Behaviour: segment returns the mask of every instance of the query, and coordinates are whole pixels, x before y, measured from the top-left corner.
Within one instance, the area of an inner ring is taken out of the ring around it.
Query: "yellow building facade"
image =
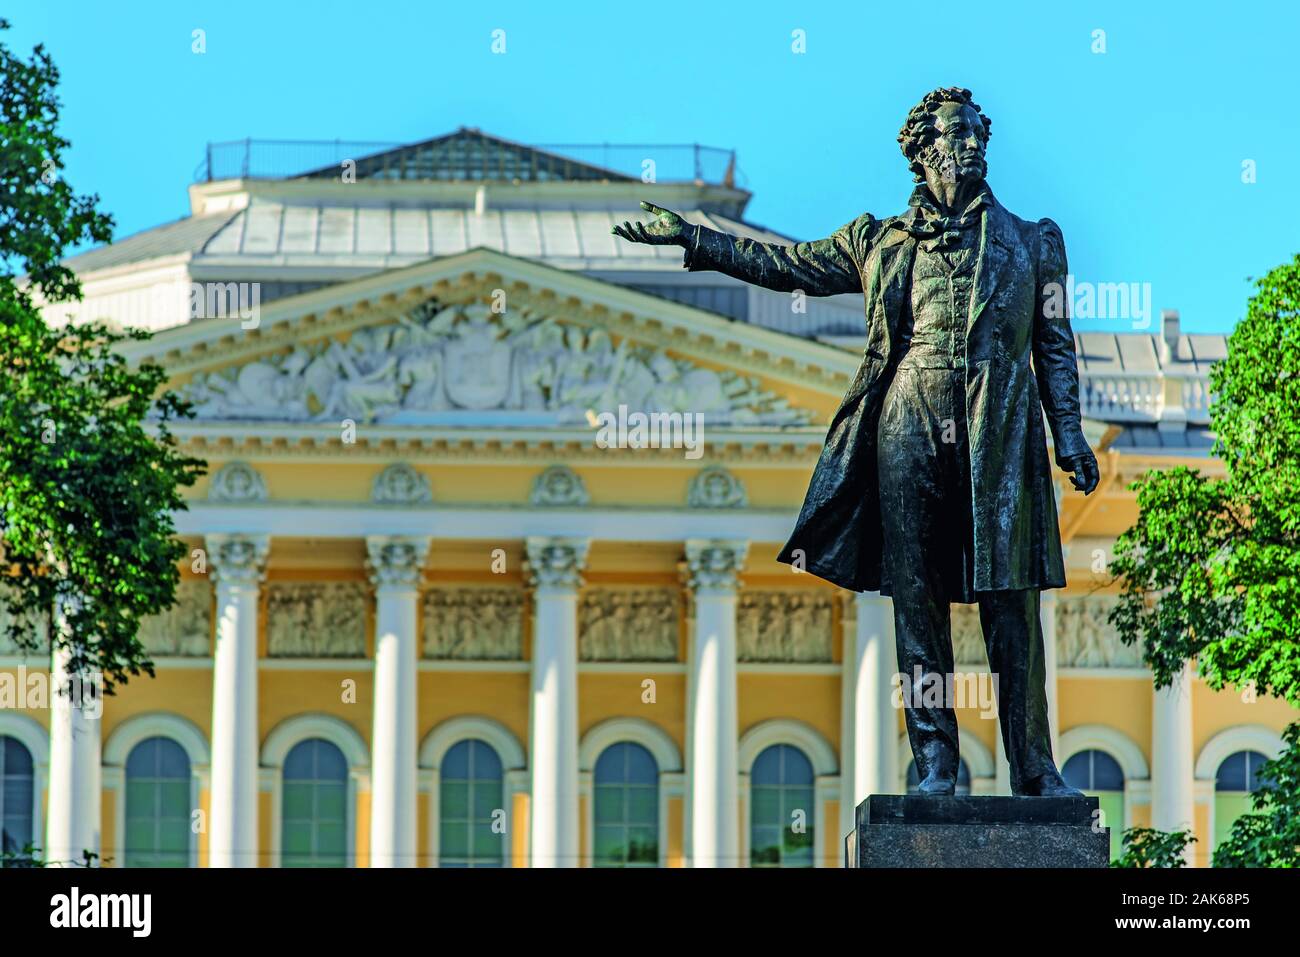
[[[911,763],[895,688],[889,599],[847,593],[775,560],[800,504],[828,422],[858,365],[860,301],[796,301],[721,278],[681,272],[679,250],[625,247],[608,234],[645,197],[700,221],[763,241],[788,241],[742,220],[749,195],[730,180],[648,184],[605,168],[574,162],[467,130],[355,164],[356,180],[319,175],[210,179],[191,188],[192,217],[74,259],[87,300],[49,310],[50,322],[95,318],[157,330],[130,357],[162,363],[197,415],[175,429],[185,450],[210,463],[176,524],[190,550],[176,607],[143,630],[158,675],[131,679],[92,720],[11,699],[0,712],[6,850],[28,838],[56,860],[94,848],[109,866],[840,866],[854,806],[869,793],[905,790]],[[1195,676],[1157,693],[1137,651],[1120,645],[1105,619],[1116,590],[1107,569],[1114,540],[1137,516],[1129,483],[1152,467],[1222,468],[1207,452],[1206,375],[1223,337],[1182,336],[1170,315],[1161,331],[1077,334],[1086,426],[1102,467],[1100,489],[1087,498],[1057,483],[1069,586],[1042,596],[1055,753],[1070,782],[1100,796],[1105,826],[1194,827],[1193,863],[1205,866],[1294,712],[1282,702],[1208,688]],[[960,710],[963,790],[1008,792],[995,712],[971,700]],[[962,671],[987,672],[974,606],[955,606],[953,635]],[[49,656],[0,649],[11,690],[50,670]]]

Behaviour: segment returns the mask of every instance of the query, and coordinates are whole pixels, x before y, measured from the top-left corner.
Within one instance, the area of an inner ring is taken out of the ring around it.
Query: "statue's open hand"
[[[629,241],[655,245],[686,245],[686,237],[691,227],[676,213],[647,202],[640,202],[642,209],[654,215],[655,219],[648,223],[626,221],[620,226],[613,227],[612,233]]]
[[[1086,496],[1095,490],[1099,482],[1099,469],[1097,460],[1091,449],[1087,451],[1058,461],[1058,465],[1065,471],[1071,473],[1070,480],[1075,489],[1083,491]]]

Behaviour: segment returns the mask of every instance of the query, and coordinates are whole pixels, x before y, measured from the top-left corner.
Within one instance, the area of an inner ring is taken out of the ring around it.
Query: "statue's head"
[[[946,181],[959,181],[966,178],[983,179],[987,171],[984,153],[990,134],[991,122],[971,99],[971,91],[961,88],[951,87],[932,90],[910,111],[897,139],[917,183],[925,182],[927,169]]]

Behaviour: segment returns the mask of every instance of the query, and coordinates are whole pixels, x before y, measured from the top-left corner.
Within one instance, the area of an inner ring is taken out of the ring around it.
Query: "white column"
[[[995,794],[1010,795],[1011,789],[1009,761],[1007,757],[999,723],[997,731],[995,746]]]
[[[259,764],[257,667],[259,592],[269,545],[268,536],[208,535],[209,562],[216,583],[217,627],[213,682],[212,747],[209,830],[209,867],[254,867],[258,865],[258,790]]]
[[[847,713],[842,750],[841,838],[855,827],[855,808],[871,794],[894,794],[899,790],[898,745],[898,718],[893,703],[893,678],[897,671],[892,601],[876,592],[862,592],[846,603],[846,610],[855,611],[850,640],[844,643],[844,695]]]
[[[56,647],[52,653],[51,678],[51,709],[47,826],[44,859],[60,866],[71,866],[83,862],[85,852],[100,853],[101,811],[101,720],[103,701],[101,676],[87,671],[73,672],[70,668],[70,650]],[[61,626],[56,615],[56,630]]]
[[[1192,674],[1190,667],[1186,666],[1172,686],[1154,692],[1152,722],[1152,787],[1151,826],[1159,830],[1170,831],[1194,826],[1194,794],[1193,735],[1191,694]]]
[[[530,537],[525,541],[530,581],[534,589],[533,656],[530,726],[531,806],[531,867],[570,867],[579,865],[579,802],[577,680],[577,596],[589,546],[587,539]]]
[[[691,685],[693,714],[690,777],[692,840],[692,867],[739,867],[736,647],[737,574],[745,560],[748,544],[740,541],[688,540],[684,545],[694,600],[694,624]]]
[[[370,867],[415,867],[417,856],[417,610],[420,576],[430,546],[429,538],[378,536],[367,538],[368,568],[375,591],[375,656],[371,802]]]
[[[1058,594],[1056,590],[1040,591],[1040,617],[1043,635],[1044,649],[1045,685],[1052,753],[1059,766],[1059,703],[1057,648],[1057,626]]]

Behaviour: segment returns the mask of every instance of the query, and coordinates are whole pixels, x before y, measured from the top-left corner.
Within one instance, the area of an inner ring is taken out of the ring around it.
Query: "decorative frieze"
[[[524,593],[520,588],[457,586],[430,588],[425,594],[423,604],[423,657],[430,659],[475,660],[521,660],[523,656],[523,615]]]
[[[740,594],[737,609],[737,660],[745,662],[830,662],[832,657],[832,612],[834,601],[831,594],[823,591],[771,590],[746,590]]]
[[[1058,667],[1095,668],[1130,668],[1143,666],[1141,651],[1137,645],[1127,646],[1120,642],[1118,634],[1106,618],[1117,601],[1112,595],[1088,595],[1076,597],[1061,596],[1057,602]]]
[[[138,635],[139,639],[151,656],[206,657],[211,654],[211,613],[212,589],[209,581],[192,579],[179,582],[176,591],[176,605],[162,613],[142,620]]]
[[[530,495],[530,504],[537,507],[582,507],[590,504],[590,498],[582,478],[568,466],[558,465],[546,469],[534,480]]]
[[[579,610],[579,659],[587,661],[677,661],[679,648],[680,594],[677,588],[600,588],[589,590],[583,595]]]
[[[197,374],[181,393],[194,404],[197,419],[231,421],[336,422],[347,419],[360,423],[426,424],[513,419],[519,422],[586,423],[589,410],[608,411],[622,405],[633,411],[704,413],[711,425],[782,426],[810,424],[809,412],[791,407],[784,398],[732,370],[714,370],[625,339],[616,345],[609,333],[518,307],[499,314],[483,303],[446,306],[430,300],[393,322],[354,329],[346,342],[330,339],[297,343],[283,353],[262,356],[232,368]]]
[[[267,649],[270,657],[321,658],[364,657],[365,649],[368,595],[365,586],[357,582],[309,583],[272,582],[267,587]]]
[[[429,478],[406,463],[396,463],[384,469],[376,478],[372,487],[372,502],[381,505],[426,505],[432,503],[433,497],[432,487]]]
[[[987,653],[977,604],[951,604],[951,636],[954,655],[954,663],[959,666],[976,666],[987,669]]]
[[[210,501],[236,503],[265,502],[269,497],[265,481],[259,472],[247,463],[236,461],[226,464],[216,471],[210,479],[208,497]]]
[[[703,469],[694,476],[688,486],[688,506],[694,508],[745,508],[748,504],[747,494],[741,482],[727,468],[717,465],[713,465]]]

